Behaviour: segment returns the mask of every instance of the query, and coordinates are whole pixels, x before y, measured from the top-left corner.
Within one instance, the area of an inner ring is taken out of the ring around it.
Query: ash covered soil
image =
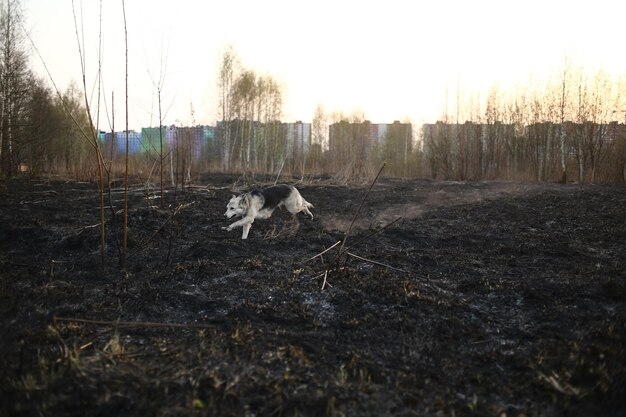
[[[158,208],[158,190],[135,186],[130,189],[128,255],[125,273],[117,268],[122,189],[112,190],[113,211],[107,208],[106,267],[101,271],[97,185],[64,181],[11,180],[0,184],[0,416],[626,416],[626,187],[504,183],[469,183],[380,179],[367,197],[346,244],[347,252],[338,258],[338,247],[308,261],[342,239],[369,187],[349,187],[316,180],[298,186],[303,196],[315,206],[313,221],[301,214],[296,222],[284,211],[254,223],[248,241],[241,241],[241,229],[226,233],[225,205],[232,194],[264,183],[260,178],[243,183],[237,176],[214,175],[183,192],[168,188],[164,208]]]

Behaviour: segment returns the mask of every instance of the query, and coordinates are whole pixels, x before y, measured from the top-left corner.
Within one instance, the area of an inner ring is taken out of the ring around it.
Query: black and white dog
[[[305,200],[294,186],[282,184],[276,185],[242,194],[238,196],[233,195],[228,204],[226,212],[224,213],[225,217],[229,219],[235,216],[242,216],[242,219],[229,225],[223,229],[230,231],[237,227],[243,227],[242,239],[247,239],[248,234],[252,224],[256,219],[265,219],[269,218],[277,207],[284,206],[288,211],[294,215],[302,211],[313,219],[313,214],[308,210],[314,206]]]

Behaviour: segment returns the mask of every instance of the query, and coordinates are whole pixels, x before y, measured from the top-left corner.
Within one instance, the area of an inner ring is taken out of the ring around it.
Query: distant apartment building
[[[301,120],[294,123],[283,123],[286,143],[289,151],[294,154],[300,155],[305,154],[309,151],[311,144],[311,123],[303,123]]]
[[[174,146],[174,150],[182,151],[186,152],[186,154],[195,159],[215,159],[216,155],[215,146],[215,128],[208,126],[195,126],[193,127],[183,127],[175,128],[174,137],[174,142],[169,146]]]
[[[141,134],[142,140],[142,152],[149,153],[164,154],[170,149],[175,140],[175,133],[176,129],[175,126],[162,126],[161,128],[155,127],[142,128]]]
[[[214,126],[201,126],[189,127],[163,126],[160,131],[158,127],[144,128],[139,132],[132,130],[128,132],[128,146],[130,155],[167,153],[171,150],[175,151],[184,148],[194,158],[202,158],[209,157],[215,147],[216,136]],[[113,158],[118,158],[124,156],[126,151],[126,131],[119,131],[114,133],[99,131],[99,140],[104,156],[108,158],[113,150]],[[161,142],[164,148],[161,149]]]
[[[99,134],[100,145],[102,150],[103,155],[107,158],[112,157],[116,159],[125,155],[126,153],[126,131],[108,132],[100,131]],[[133,155],[141,153],[142,145],[141,133],[132,130],[128,132],[128,145],[129,155]]]

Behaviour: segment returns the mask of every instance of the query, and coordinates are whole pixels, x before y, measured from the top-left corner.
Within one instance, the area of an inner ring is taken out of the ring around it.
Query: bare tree
[[[77,43],[81,66],[82,79],[84,99],[84,103],[89,124],[89,130],[85,133],[85,138],[89,143],[93,147],[98,171],[100,206],[101,255],[101,265],[104,270],[105,258],[105,227],[104,204],[104,167],[105,165],[99,144],[97,134],[99,130],[93,119],[93,115],[88,96],[88,91],[86,79],[86,58],[84,50],[84,36],[79,30],[79,23],[73,1],[72,6],[74,16],[74,20]],[[98,101],[95,106],[98,108],[100,104],[100,93],[101,41],[98,50]],[[102,15],[102,2],[100,2],[100,19]],[[101,35],[101,26],[98,33]],[[81,19],[81,28],[83,23]]]
[[[266,172],[274,173],[277,160],[276,151],[281,140],[282,136],[282,127],[280,121],[282,110],[282,92],[280,86],[270,77],[264,78],[264,86],[260,101],[262,102],[261,113],[259,119],[263,124],[262,134],[263,138],[261,148],[258,152],[262,155],[260,163],[260,168]]]
[[[559,106],[560,113],[559,124],[559,132],[560,154],[561,172],[560,183],[567,183],[566,154],[566,149],[565,145],[566,139],[566,133],[565,124],[566,110],[568,99],[568,77],[569,71],[567,57],[564,61],[561,82],[561,90]]]
[[[2,50],[0,54],[0,172],[9,175],[16,169],[17,163],[14,159],[14,153],[15,139],[20,135],[18,130],[20,114],[23,110],[28,96],[28,81],[30,76],[27,64],[27,57],[24,45],[24,38],[22,30],[22,16],[20,0],[5,0],[0,5],[0,41]]]
[[[371,124],[362,112],[355,111],[348,118],[340,114],[332,115],[337,121],[329,126],[329,150],[332,162],[331,168],[334,172],[337,179],[345,183],[355,182],[360,183],[369,182],[376,173],[376,168],[372,165],[376,163],[375,154],[372,153],[373,143]]]
[[[236,80],[233,87],[234,91],[233,95],[234,99],[236,115],[241,127],[236,137],[238,145],[240,167],[245,172],[250,168],[250,164],[253,136],[253,129],[255,121],[255,103],[257,95],[257,76],[252,70],[244,70]]]
[[[406,176],[408,167],[408,158],[412,151],[412,129],[410,123],[401,123],[397,121],[388,126],[383,139],[382,150],[383,159],[390,175],[399,176]]]
[[[163,48],[161,50],[161,58],[159,64],[159,73],[157,77],[153,76],[149,67],[148,70],[148,75],[152,82],[154,90],[156,91],[158,126],[158,146],[153,143],[154,138],[150,140],[152,148],[156,150],[158,160],[159,172],[160,202],[160,207],[163,208],[164,204],[164,174],[166,165],[165,161],[168,155],[165,151],[163,134],[164,130],[163,122],[164,118],[163,101],[163,92],[167,70],[167,53],[164,53]]]
[[[233,146],[233,134],[232,130],[233,110],[233,88],[239,69],[239,59],[232,47],[228,47],[222,56],[218,79],[219,99],[219,108],[220,110],[222,147],[221,151],[222,159],[222,169],[226,171],[230,170]]]
[[[604,71],[600,71],[593,77],[590,107],[591,108],[590,121],[594,126],[594,134],[586,135],[586,146],[590,168],[590,181],[595,183],[597,174],[603,160],[606,156],[608,137],[608,123],[614,112],[614,109],[619,106],[619,90],[615,92],[615,86]]]
[[[322,169],[323,157],[323,151],[328,148],[328,124],[326,115],[322,104],[317,104],[312,120],[311,133],[311,150],[309,153],[309,166],[314,172],[318,172]]]
[[[269,168],[266,164],[266,172],[276,173],[276,167],[284,158],[280,150],[284,149],[284,132],[280,120],[282,112],[283,98],[282,89],[278,83],[271,79],[267,83],[266,112],[267,111],[265,129],[269,130],[266,135],[265,148],[264,152],[270,159]]]
[[[124,181],[124,211],[122,247],[120,257],[120,269],[125,271],[126,263],[127,246],[128,236],[128,190],[129,186],[128,181],[129,159],[129,143],[128,108],[129,110],[128,101],[128,36],[126,16],[125,1],[122,0],[122,10],[124,27],[125,57],[125,130],[126,134],[125,141],[125,158]],[[163,198],[161,198],[162,203]]]
[[[33,78],[31,82],[30,92],[25,111],[25,137],[28,139],[22,144],[21,153],[16,157],[20,161],[26,161],[31,175],[37,176],[49,169],[49,162],[54,157],[55,151],[53,147],[54,139],[59,133],[63,119],[61,113],[55,108],[53,95],[50,89],[46,87],[43,80]]]
[[[90,178],[92,163],[88,172],[80,167],[87,165],[86,162],[89,152],[93,149],[85,137],[90,128],[90,126],[84,106],[82,94],[76,85],[70,84],[63,94],[57,92],[57,97],[54,104],[57,112],[62,115],[58,132],[52,139],[50,159],[52,157],[51,168],[56,171],[64,173],[75,178]]]

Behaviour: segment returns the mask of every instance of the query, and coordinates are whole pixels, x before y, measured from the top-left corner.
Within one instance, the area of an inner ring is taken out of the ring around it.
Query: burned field
[[[621,416],[626,415],[626,187],[378,180],[365,202],[340,258],[337,247],[315,257],[342,239],[368,188],[346,187],[320,181],[298,186],[303,196],[315,206],[313,221],[301,215],[295,223],[284,210],[253,224],[248,241],[241,241],[241,229],[226,233],[223,213],[234,188],[244,187],[235,177],[215,176],[184,192],[168,190],[165,208],[158,208],[157,190],[131,187],[129,210],[129,251],[125,273],[117,269],[120,216],[107,211],[106,267],[101,271],[96,185],[71,182],[14,180],[0,184],[0,416],[190,416],[350,416],[461,416]],[[114,211],[122,208],[119,189],[112,194]]]

